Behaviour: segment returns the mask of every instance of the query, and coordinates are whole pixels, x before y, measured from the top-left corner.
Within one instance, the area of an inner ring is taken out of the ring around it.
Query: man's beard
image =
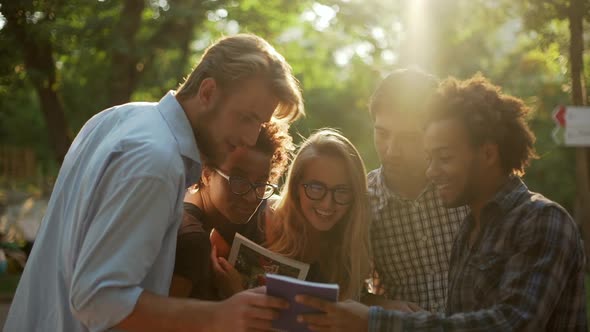
[[[411,164],[404,164],[396,169],[392,169],[391,167],[385,167],[385,179],[390,189],[396,189],[396,187],[401,186],[405,188],[412,187],[418,184],[427,183],[426,170],[426,166],[419,164],[409,165]]]
[[[200,116],[194,130],[195,139],[201,156],[202,162],[211,164],[217,168],[223,160],[223,153],[221,150],[221,144],[218,144],[210,128],[210,124],[214,122],[220,114],[219,113],[219,108],[217,105]]]
[[[479,185],[477,180],[480,176],[479,173],[479,162],[475,157],[471,162],[467,170],[467,177],[462,191],[453,202],[451,202],[452,207],[458,207],[470,204],[476,199]]]

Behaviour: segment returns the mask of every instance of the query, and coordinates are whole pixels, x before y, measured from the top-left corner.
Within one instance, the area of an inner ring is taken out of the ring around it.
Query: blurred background
[[[563,129],[556,131],[552,113],[558,105],[588,105],[588,86],[583,85],[590,77],[590,0],[348,0],[302,1],[290,0],[134,0],[118,1],[0,0],[0,237],[0,297],[9,298],[37,230],[62,159],[71,141],[86,120],[105,108],[130,101],[158,101],[169,89],[175,89],[196,63],[206,47],[221,36],[245,32],[255,33],[268,40],[288,60],[303,87],[307,117],[293,125],[292,132],[298,141],[314,129],[327,126],[338,128],[357,145],[369,169],[377,167],[378,161],[373,147],[371,123],[367,110],[368,97],[381,78],[394,69],[415,65],[442,78],[449,76],[468,78],[479,71],[509,93],[524,99],[534,110],[530,123],[537,137],[537,149],[541,159],[533,162],[524,179],[529,187],[560,203],[574,215],[584,231],[588,250],[590,222],[590,156],[588,149],[563,146]]]

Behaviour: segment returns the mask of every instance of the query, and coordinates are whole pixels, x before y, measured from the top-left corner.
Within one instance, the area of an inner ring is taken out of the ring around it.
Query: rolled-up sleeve
[[[171,199],[176,196],[170,183],[155,177],[138,177],[121,181],[108,183],[95,198],[93,211],[89,211],[87,231],[83,239],[73,273],[70,289],[70,308],[75,317],[91,331],[102,331],[116,325],[133,311],[137,301],[143,290],[140,285],[159,254],[163,239],[171,226],[170,216],[174,215],[175,202]]]

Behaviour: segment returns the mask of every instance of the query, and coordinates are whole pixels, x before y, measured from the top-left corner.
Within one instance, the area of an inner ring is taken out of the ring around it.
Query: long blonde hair
[[[359,299],[364,277],[368,275],[368,247],[369,207],[366,193],[367,187],[365,166],[357,150],[351,142],[338,132],[332,129],[320,129],[303,142],[289,169],[286,181],[281,194],[281,198],[271,207],[274,211],[273,215],[272,242],[267,244],[270,250],[295,259],[301,259],[310,243],[307,234],[311,225],[307,222],[302,213],[299,201],[299,189],[305,168],[311,160],[320,156],[328,156],[340,158],[344,162],[351,181],[354,198],[347,213],[329,232],[327,243],[320,243],[320,262],[328,282],[338,283],[341,289],[340,298],[344,299],[348,298]]]

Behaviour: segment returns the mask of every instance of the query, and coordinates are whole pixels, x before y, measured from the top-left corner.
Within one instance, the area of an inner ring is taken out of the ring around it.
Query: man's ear
[[[198,99],[200,104],[206,109],[210,109],[212,105],[214,105],[219,92],[219,88],[215,80],[215,79],[209,77],[202,80],[199,88],[198,95]]]
[[[207,167],[203,167],[201,175],[201,182],[202,182],[204,186],[209,186],[211,179],[211,177],[214,171],[211,168]]]
[[[499,165],[501,164],[499,152],[498,144],[490,142],[489,142],[482,144],[481,151],[484,162],[488,167],[492,166],[496,164]]]

